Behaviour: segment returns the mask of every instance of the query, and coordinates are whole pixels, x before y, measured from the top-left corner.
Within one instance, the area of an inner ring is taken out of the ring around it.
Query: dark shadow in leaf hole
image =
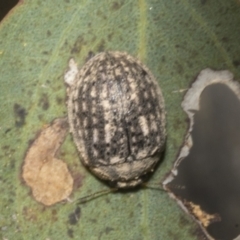
[[[200,98],[200,110],[195,113],[194,118],[194,124],[192,132],[193,145],[188,156],[181,162],[178,168],[178,174],[174,180],[169,184],[176,185],[185,186],[184,190],[170,188],[173,193],[180,197],[200,206],[202,210],[210,214],[218,213],[222,220],[211,224],[207,228],[208,233],[216,239],[230,240],[236,237],[240,234],[240,227],[238,227],[240,223],[240,101],[234,92],[226,85],[218,83],[207,86],[203,91]]]
[[[17,0],[6,0],[8,1],[4,0],[6,1],[0,1],[0,22],[7,14],[19,1]]]

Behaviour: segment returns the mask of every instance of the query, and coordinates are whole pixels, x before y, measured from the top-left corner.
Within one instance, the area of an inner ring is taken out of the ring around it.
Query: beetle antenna
[[[142,187],[144,188],[148,188],[150,189],[164,191],[164,192],[168,191],[169,188],[180,189],[185,189],[185,186],[177,184],[167,184],[165,189],[162,184],[156,183],[150,184],[146,183],[142,183]]]
[[[81,204],[85,203],[92,200],[104,195],[114,192],[118,191],[120,189],[116,188],[110,188],[110,189],[98,191],[94,193],[88,195],[80,198],[76,200],[78,205]]]

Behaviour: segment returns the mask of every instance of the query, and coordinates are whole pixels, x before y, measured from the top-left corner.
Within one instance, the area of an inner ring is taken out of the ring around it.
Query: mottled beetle
[[[73,59],[69,60],[69,69],[65,75],[65,81],[68,86],[67,90],[68,100],[67,104],[68,110],[68,118],[71,132],[75,143],[80,153],[83,164],[89,168],[91,172],[103,180],[109,181],[111,185],[117,188],[126,188],[133,187],[143,182],[144,176],[153,170],[160,158],[160,155],[163,150],[166,137],[165,126],[165,113],[164,102],[161,91],[154,77],[148,68],[139,61],[126,53],[122,52],[102,52],[92,58],[79,70]]]

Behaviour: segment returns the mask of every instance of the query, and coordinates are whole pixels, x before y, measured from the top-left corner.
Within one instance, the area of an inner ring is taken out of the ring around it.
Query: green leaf
[[[35,201],[30,190],[25,184],[21,176],[23,162],[30,140],[34,138],[37,132],[54,119],[66,115],[64,75],[70,57],[74,57],[80,66],[84,63],[89,53],[110,50],[126,51],[138,58],[152,70],[162,89],[165,100],[167,113],[168,135],[166,152],[163,161],[151,179],[150,184],[162,181],[173,165],[187,129],[186,116],[180,106],[184,91],[203,68],[210,67],[216,69],[227,69],[233,72],[236,78],[240,78],[240,46],[239,42],[240,4],[238,0],[225,1],[189,0],[109,1],[105,0],[99,1],[55,0],[49,1],[25,0],[14,9],[0,25],[0,144],[1,150],[0,157],[0,207],[0,239],[7,239],[112,239],[126,239],[130,240],[147,239],[197,239],[203,235],[194,221],[165,192],[148,189],[142,189],[109,194],[80,205],[79,221],[73,221],[74,212],[77,206],[74,202],[59,203],[51,207],[47,207]],[[75,200],[86,195],[108,188],[87,171],[80,163],[78,155],[70,135],[69,134],[58,156],[66,162],[74,178],[75,184],[71,199]]]

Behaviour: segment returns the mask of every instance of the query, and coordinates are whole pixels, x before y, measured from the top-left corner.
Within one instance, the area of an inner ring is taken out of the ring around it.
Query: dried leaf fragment
[[[189,203],[185,203],[185,204],[188,208],[193,214],[201,223],[204,227],[208,227],[211,223],[222,220],[218,214],[209,214],[203,211],[200,206],[195,204],[191,202],[187,202]]]
[[[56,203],[65,199],[69,196],[72,191],[73,185],[73,179],[68,169],[66,164],[61,160],[57,159],[55,156],[62,143],[63,142],[68,131],[68,126],[66,118],[60,118],[53,121],[53,123],[43,129],[29,148],[26,155],[24,162],[23,171],[22,175],[27,185],[31,187],[34,198],[38,201],[48,206]]]

